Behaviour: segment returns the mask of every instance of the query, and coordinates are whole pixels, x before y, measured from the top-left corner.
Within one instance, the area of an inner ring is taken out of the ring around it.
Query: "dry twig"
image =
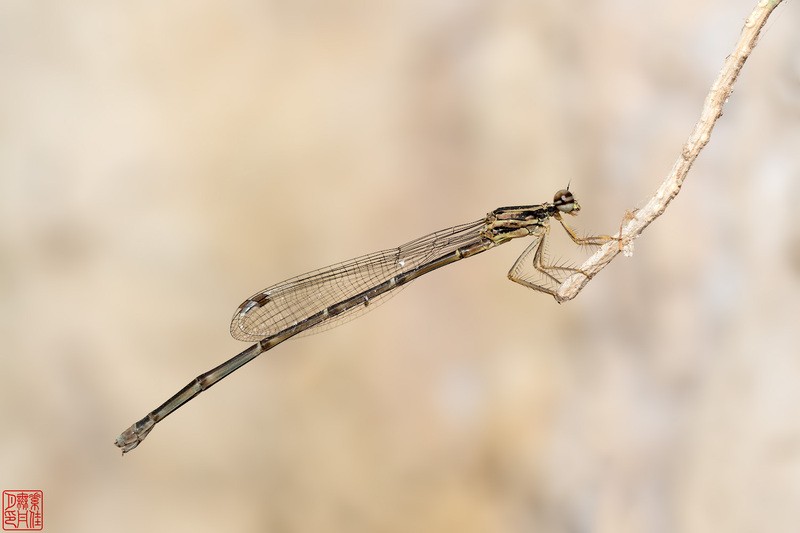
[[[654,195],[645,206],[634,213],[626,214],[621,231],[614,237],[620,239],[605,244],[579,268],[587,274],[576,273],[564,281],[557,292],[557,301],[562,302],[574,298],[583,288],[589,280],[613,260],[621,251],[625,251],[647,226],[663,213],[667,206],[678,193],[689,170],[701,151],[709,141],[713,127],[722,114],[722,109],[733,89],[734,84],[743,66],[756,44],[760,33],[770,15],[782,0],[761,0],[747,19],[733,51],[726,59],[718,76],[707,95],[700,118],[682,149],[680,155],[671,170]]]

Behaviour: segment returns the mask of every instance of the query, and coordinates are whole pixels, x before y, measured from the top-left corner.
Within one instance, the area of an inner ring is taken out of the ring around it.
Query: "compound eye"
[[[555,207],[560,211],[565,213],[569,213],[576,209],[577,204],[573,195],[569,190],[564,189],[559,191],[555,194],[553,202]]]

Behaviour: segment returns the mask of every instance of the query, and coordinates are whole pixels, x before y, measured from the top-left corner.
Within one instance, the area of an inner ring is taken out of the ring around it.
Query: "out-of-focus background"
[[[205,393],[159,425],[138,449],[121,459],[114,437],[196,376],[246,347],[228,337],[229,318],[244,297],[288,277],[481,217],[497,206],[544,202],[569,181],[584,209],[575,222],[583,233],[616,231],[626,210],[641,205],[666,175],[698,116],[705,95],[754,4],[753,0],[643,3],[609,0],[576,5],[558,1],[468,0],[153,2],[36,2],[5,0],[0,12],[0,489],[43,489],[45,531],[340,532],[795,532],[800,524],[800,71],[800,9],[790,1],[773,15],[711,139],[674,204],[637,242],[634,258],[617,260],[565,306],[506,280],[506,271],[526,244],[520,241],[423,277],[374,313],[322,334],[287,342]]]

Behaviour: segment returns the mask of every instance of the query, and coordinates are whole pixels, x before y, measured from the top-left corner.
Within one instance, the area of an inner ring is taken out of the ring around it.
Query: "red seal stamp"
[[[43,492],[40,490],[9,490],[2,493],[2,529],[5,531],[39,531],[43,529]]]

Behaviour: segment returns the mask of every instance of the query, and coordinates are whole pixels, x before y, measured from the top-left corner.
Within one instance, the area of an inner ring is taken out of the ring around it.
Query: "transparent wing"
[[[442,230],[409,242],[397,248],[373,253],[336,264],[295,277],[258,292],[243,302],[237,309],[232,319],[230,331],[234,338],[245,341],[257,341],[283,330],[329,307],[359,294],[402,273],[409,271],[434,259],[448,254],[465,245],[480,239],[484,224],[482,219],[477,221]],[[322,322],[306,332],[310,334],[332,328],[363,314],[387,300],[400,289],[403,285],[370,300],[368,306],[358,306]]]

